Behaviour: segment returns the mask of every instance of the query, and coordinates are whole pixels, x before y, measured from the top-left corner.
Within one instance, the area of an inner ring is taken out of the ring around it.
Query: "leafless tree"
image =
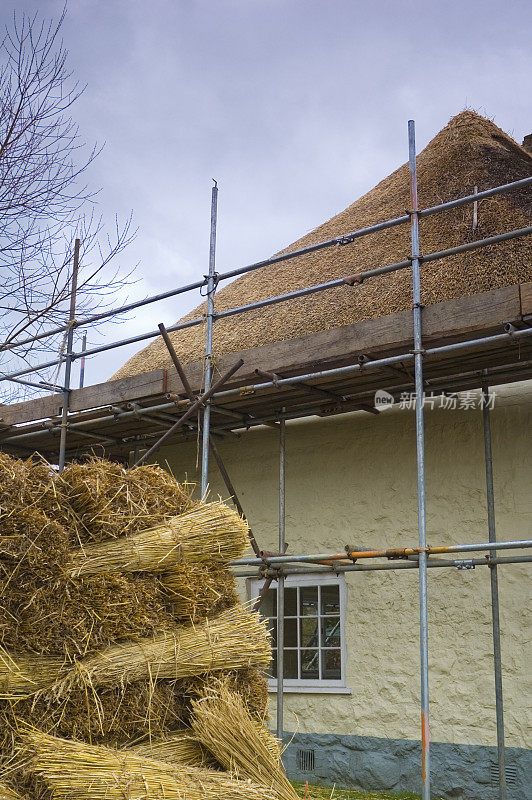
[[[78,237],[82,240],[77,300],[77,315],[101,309],[130,277],[111,263],[132,239],[131,216],[122,226],[117,222],[112,235],[106,234],[102,221],[95,213],[95,194],[85,185],[84,174],[99,152],[99,147],[87,148],[71,115],[71,108],[84,90],[72,78],[67,66],[67,52],[60,37],[65,10],[57,23],[39,21],[38,16],[14,15],[12,25],[7,28],[0,50],[0,329],[1,374],[24,362],[31,363],[44,351],[49,354],[60,349],[62,337],[51,337],[36,344],[16,344],[47,329],[66,323],[68,316],[74,239]],[[15,384],[3,382],[0,386],[0,397],[12,399]],[[51,381],[51,372],[41,375]]]

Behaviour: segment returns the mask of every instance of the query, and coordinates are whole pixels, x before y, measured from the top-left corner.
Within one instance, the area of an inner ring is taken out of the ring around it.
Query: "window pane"
[[[284,650],[284,667],[283,671],[284,675],[284,678],[298,678],[298,657],[297,650]]]
[[[260,613],[264,616],[272,617],[276,616],[277,612],[277,589],[270,588],[267,592],[264,598],[261,603],[260,608]],[[258,596],[261,586],[259,585],[257,593]]]
[[[339,585],[324,585],[321,589],[321,598],[322,608],[321,613],[325,615],[339,615],[340,611],[340,606]]]
[[[323,650],[321,654],[322,658],[322,675],[323,679],[328,679],[341,680],[341,649],[334,649],[332,650]]]
[[[300,603],[301,607],[300,612],[302,616],[318,616],[318,589],[315,587],[301,587],[300,592]]]
[[[322,647],[328,648],[329,647],[340,647],[340,617],[326,617],[321,619],[322,629]]]
[[[284,603],[284,616],[297,616],[297,588],[285,588]]]
[[[298,645],[297,636],[297,619],[285,619],[284,628],[284,643],[286,647],[296,647],[296,649]]]
[[[319,678],[319,651],[316,649],[303,649],[301,652],[301,678],[311,679],[315,679]]]
[[[300,620],[301,643],[301,647],[316,647],[319,645],[318,634],[318,618],[307,617]]]

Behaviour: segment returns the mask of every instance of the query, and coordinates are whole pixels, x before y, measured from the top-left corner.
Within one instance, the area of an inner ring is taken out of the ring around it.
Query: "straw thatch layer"
[[[258,615],[242,607],[235,607],[197,626],[184,626],[155,637],[134,642],[119,643],[76,663],[66,676],[53,685],[50,691],[58,697],[66,697],[74,686],[118,686],[146,678],[175,680],[217,671],[256,667],[265,668],[271,660],[271,648],[268,630]]]
[[[202,503],[184,514],[167,519],[164,525],[116,540],[85,545],[71,554],[70,575],[75,576],[114,572],[138,572],[142,571],[161,572],[179,564],[207,562],[212,565],[223,565],[243,555],[248,545],[248,524],[237,512],[220,502]]]
[[[178,766],[133,754],[56,738],[36,731],[27,735],[28,748],[34,753],[33,767],[49,786],[57,800],[114,800],[164,800],[259,800],[279,800],[276,794],[251,783],[238,781],[221,772],[179,764]]]
[[[354,287],[345,286],[216,321],[214,328],[214,355],[227,354],[412,308],[411,278],[409,269],[372,279]],[[479,191],[530,176],[532,156],[490,121],[470,110],[457,114],[420,154],[417,158],[420,207],[427,207],[474,192],[475,184]],[[338,246],[326,249],[243,275],[216,294],[216,312],[270,297],[408,258],[411,251],[409,225],[403,225]],[[435,262],[422,267],[422,297],[425,305],[532,280],[532,237],[528,236]],[[421,248],[426,253],[530,225],[532,190],[528,188],[483,200],[478,203],[478,228],[473,230],[471,204],[420,220]],[[404,165],[343,211],[285,249],[296,250],[404,214],[410,206],[408,165]],[[162,339],[158,339],[130,359],[113,377],[123,377],[159,368],[173,368]],[[202,359],[205,339],[204,325],[169,334],[183,364]],[[186,316],[184,320],[200,317],[206,312],[203,304]]]
[[[242,779],[250,779],[266,787],[273,789],[281,800],[296,800],[297,795],[287,778],[281,762],[279,742],[263,727],[259,725],[248,713],[240,697],[229,689],[225,681],[219,681],[207,689],[202,697],[193,703],[192,729],[197,737],[225,768]]]

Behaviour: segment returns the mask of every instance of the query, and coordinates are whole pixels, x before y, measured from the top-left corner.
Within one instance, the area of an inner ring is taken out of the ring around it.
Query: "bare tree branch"
[[[87,149],[69,112],[84,91],[67,69],[67,52],[60,37],[66,6],[57,23],[40,21],[37,14],[17,16],[16,12],[0,46],[0,281],[0,372],[6,372],[18,364],[31,363],[42,353],[58,352],[62,337],[51,337],[38,343],[16,346],[17,340],[39,334],[48,327],[60,326],[68,320],[73,243],[76,237],[82,240],[77,308],[80,314],[93,313],[105,307],[118,289],[130,282],[131,272],[125,273],[111,263],[131,241],[135,234],[130,216],[121,226],[117,220],[113,236],[106,235],[101,217],[94,215],[96,193],[84,183],[84,174],[101,150],[97,145]],[[0,383],[0,398],[5,401],[28,391],[27,386]]]

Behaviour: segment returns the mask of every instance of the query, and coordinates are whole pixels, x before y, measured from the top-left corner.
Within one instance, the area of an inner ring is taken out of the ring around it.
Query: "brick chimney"
[[[532,154],[532,134],[529,134],[524,137],[522,144],[523,148]]]

